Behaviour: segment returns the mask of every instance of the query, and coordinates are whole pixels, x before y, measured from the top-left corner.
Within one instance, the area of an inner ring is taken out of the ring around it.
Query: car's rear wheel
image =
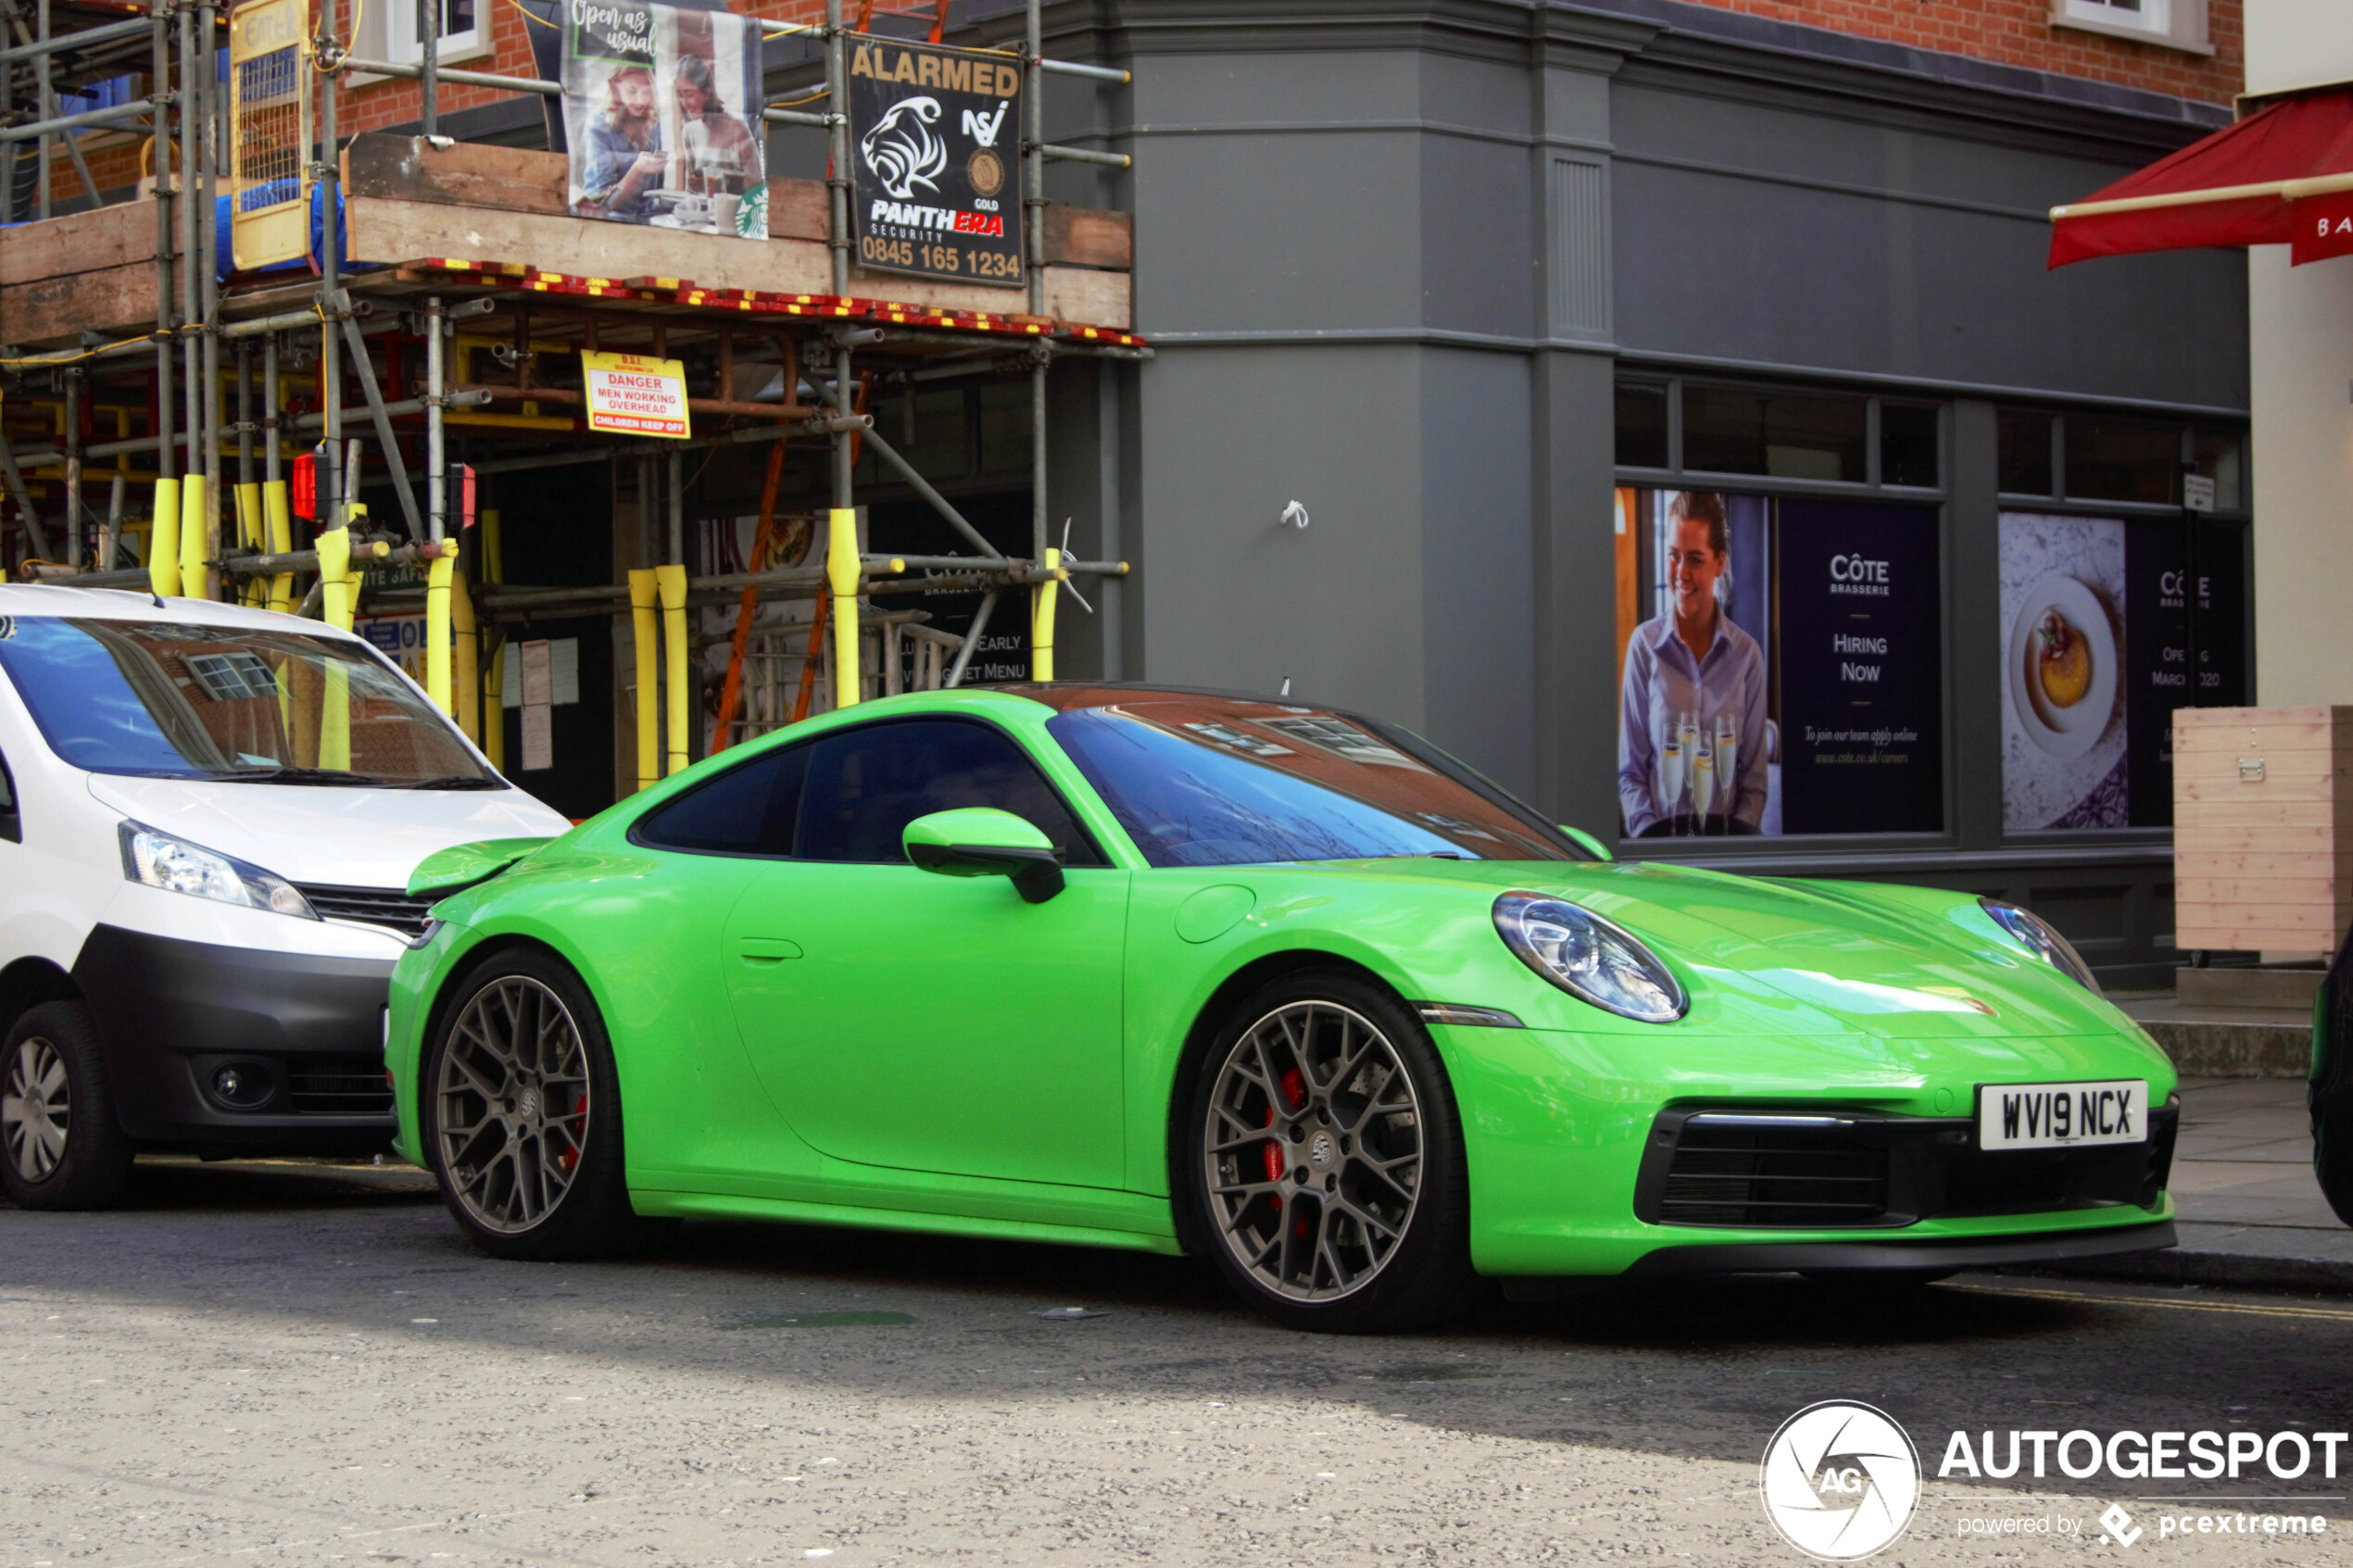
[[[571,970],[547,954],[520,948],[496,955],[466,977],[429,1050],[422,1079],[422,1140],[449,1211],[478,1247],[500,1258],[537,1261],[608,1255],[642,1247],[653,1229],[631,1209],[625,1185],[621,1102],[609,1039],[594,1001]]]
[[[1382,990],[1345,970],[1306,972],[1265,987],[1237,1009],[1210,1046],[1193,1085],[1183,1170],[1201,1237],[1231,1285],[1263,1311],[1291,1327],[1319,1331],[1390,1332],[1427,1326],[1464,1305],[1470,1285],[1467,1186],[1458,1117],[1442,1067],[1419,1022]]]
[[[81,1002],[59,999],[24,1012],[0,1049],[0,1177],[10,1198],[21,1208],[44,1210],[95,1209],[120,1202],[128,1185],[134,1152],[115,1114],[110,1085],[95,1025]]]

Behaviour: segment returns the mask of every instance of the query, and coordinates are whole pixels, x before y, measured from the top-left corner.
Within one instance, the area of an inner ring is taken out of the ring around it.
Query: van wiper
[[[502,780],[480,774],[445,775],[420,780],[389,784],[386,787],[413,790],[479,790],[502,789],[506,787]]]
[[[240,769],[208,776],[233,782],[288,784],[357,787],[379,787],[386,782],[377,777],[345,771],[291,766],[280,766],[264,769]]]

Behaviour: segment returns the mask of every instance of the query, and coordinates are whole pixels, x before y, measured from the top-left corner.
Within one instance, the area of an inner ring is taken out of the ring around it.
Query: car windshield
[[[298,632],[87,618],[0,617],[0,663],[55,753],[73,766],[101,773],[338,785],[377,784],[459,789],[504,787],[472,755],[436,709],[360,644]]]
[[[1495,793],[1477,787],[1354,718],[1314,708],[1171,694],[1063,711],[1047,726],[1153,866],[1187,866],[1417,856],[1558,861],[1580,858]]]

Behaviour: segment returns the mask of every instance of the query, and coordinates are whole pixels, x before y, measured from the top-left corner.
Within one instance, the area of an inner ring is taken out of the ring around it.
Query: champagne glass
[[[1658,782],[1665,793],[1667,811],[1671,824],[1680,802],[1684,781],[1684,754],[1678,740],[1668,739],[1660,750],[1658,760]]]
[[[1739,725],[1736,716],[1729,712],[1718,715],[1714,727],[1714,751],[1718,765],[1718,784],[1728,817],[1735,810],[1738,798],[1739,780],[1738,766]]]
[[[1700,830],[1704,834],[1705,829],[1705,820],[1715,798],[1717,781],[1715,759],[1709,752],[1702,751],[1690,764],[1691,783]]]
[[[1679,714],[1677,737],[1680,743],[1684,764],[1683,773],[1687,783],[1690,778],[1692,765],[1700,753],[1700,728],[1695,711],[1685,711]]]

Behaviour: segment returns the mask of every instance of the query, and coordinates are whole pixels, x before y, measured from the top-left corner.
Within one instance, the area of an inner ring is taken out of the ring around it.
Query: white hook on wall
[[[1310,525],[1310,515],[1303,504],[1295,498],[1288,502],[1280,516],[1279,522],[1304,532]]]

